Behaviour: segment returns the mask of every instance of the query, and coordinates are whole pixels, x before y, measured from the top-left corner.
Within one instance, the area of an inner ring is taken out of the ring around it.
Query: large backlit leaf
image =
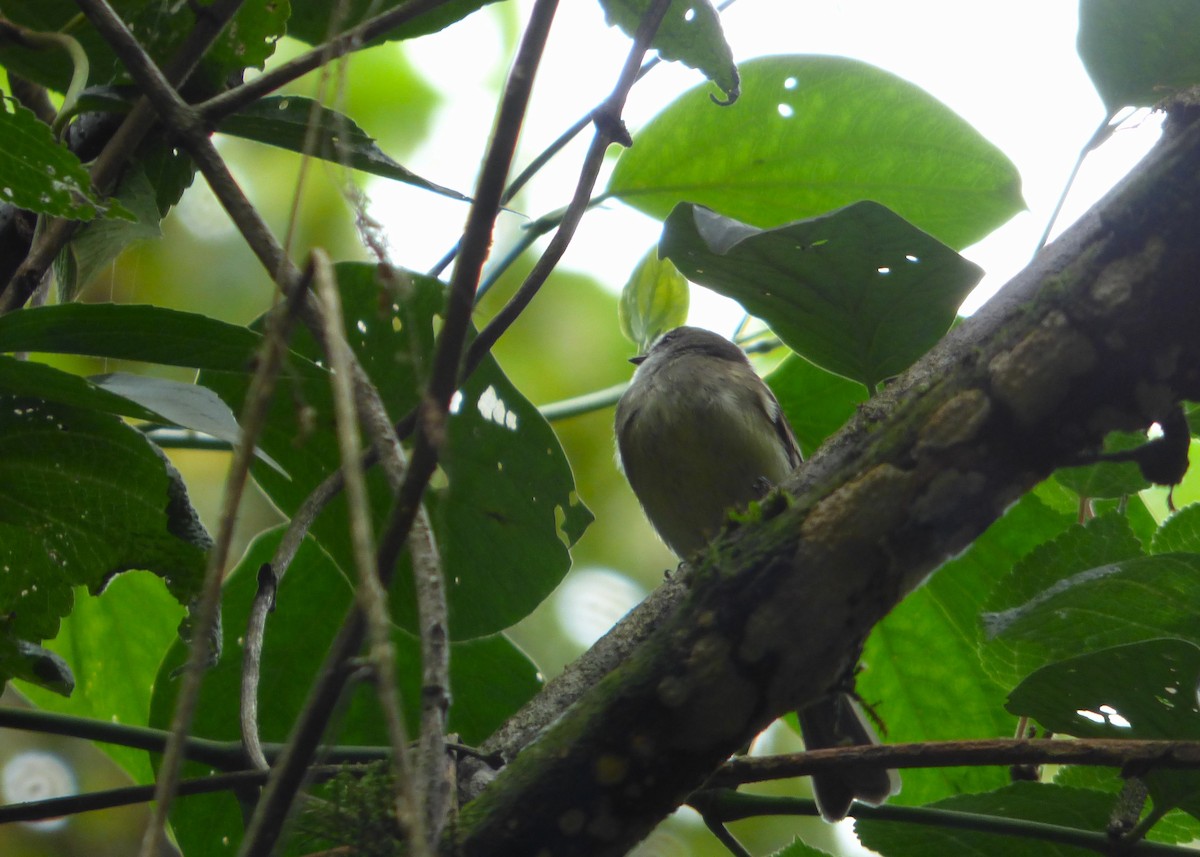
[[[661,220],[680,202],[693,202],[762,228],[776,226],[867,199],[884,204],[912,223],[958,250],[980,239],[1023,208],[1019,176],[1013,163],[958,115],[913,84],[859,61],[840,57],[776,56],[741,63],[742,96],[732,107],[711,104],[707,86],[689,90],[634,136],[634,146],[621,154],[608,186],[608,193]]]
[[[164,652],[178,638],[177,629],[185,611],[164,588],[162,581],[147,573],[128,573],[116,576],[99,599],[87,597],[85,589],[76,590],[76,602],[72,613],[62,621],[60,633],[46,646],[70,663],[76,682],[75,691],[68,699],[29,684],[20,688],[38,707],[59,713],[133,726],[149,726],[150,699]],[[103,742],[99,745],[138,783],[153,783],[153,771],[147,751]]]
[[[906,369],[948,330],[963,299],[983,274],[980,268],[876,202],[859,202],[832,213],[764,231],[695,205],[680,204],[666,220],[659,250],[688,278],[739,301],[748,312],[762,319],[794,350],[828,370],[860,382],[872,389],[882,380]]]

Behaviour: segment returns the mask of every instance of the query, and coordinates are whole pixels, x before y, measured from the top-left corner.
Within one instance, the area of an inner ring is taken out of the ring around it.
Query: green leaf
[[[270,614],[264,640],[262,679],[259,697],[259,724],[264,741],[284,742],[303,705],[318,669],[353,602],[353,589],[342,572],[311,539],[304,540],[276,593],[276,610]],[[541,687],[534,665],[505,637],[496,636],[451,645],[451,704],[448,729],[460,733],[465,744],[479,743]],[[208,854],[212,843],[227,837],[233,851],[242,834],[243,820],[236,802],[231,795],[214,795],[176,802],[171,822],[185,854]],[[226,657],[206,672],[192,733],[211,739],[237,740],[242,663],[239,657]],[[228,580],[222,598],[224,652],[239,653],[260,567],[271,559],[283,531],[278,528],[257,538]],[[388,739],[374,690],[361,684],[351,695],[327,741],[345,745],[387,745]],[[417,733],[422,684],[418,641],[401,631],[394,635],[398,686],[410,736]],[[151,726],[169,727],[178,686],[169,676],[186,658],[185,646],[177,641],[164,659],[155,684],[150,716]],[[208,766],[189,765],[193,775],[208,772]]]
[[[958,250],[975,242],[1023,209],[1019,173],[1007,158],[960,117],[913,84],[864,63],[846,58],[792,55],[761,58],[741,64],[743,95],[735,105],[723,108],[712,104],[703,86],[684,94],[635,135],[635,145],[621,153],[606,192],[661,220],[680,202],[694,202],[759,227],[776,226],[866,199],[876,201]]]
[[[1060,469],[1054,475],[1056,480],[1083,498],[1115,498],[1134,494],[1150,486],[1136,461],[1118,462],[1102,462],[1096,464]],[[1104,452],[1117,452],[1135,449],[1148,443],[1145,432],[1114,432],[1105,439]]]
[[[1159,639],[1098,650],[1048,665],[1032,673],[1010,695],[1007,708],[1015,714],[1033,717],[1048,730],[1081,738],[1164,740],[1200,740],[1200,704],[1195,693],[1200,682],[1200,646],[1177,639]],[[1200,815],[1200,771],[1152,769],[1142,775],[1159,810],[1180,807],[1195,816]]]
[[[1017,721],[1002,710],[1006,687],[996,683],[984,670],[977,651],[983,639],[978,615],[993,585],[1018,559],[1071,524],[1071,518],[1053,512],[1031,495],[1024,497],[977,539],[967,552],[944,565],[926,584],[911,594],[876,627],[868,639],[862,661],[865,668],[857,678],[859,694],[874,707],[887,728],[887,742],[955,740],[965,737],[1011,737]],[[1003,784],[1006,775],[1002,769],[978,767],[903,770],[903,789],[892,801],[907,805],[922,804],[957,793],[986,790]]]
[[[984,617],[990,641],[983,651],[990,672],[1012,687],[1037,667],[1096,649],[1164,637],[1177,637],[1200,643],[1200,631],[1194,619],[1200,611],[1200,556],[1189,554],[1161,554],[1143,558],[1126,542],[1132,535],[1120,536],[1121,545],[1106,537],[1092,539],[1075,529],[1023,561],[987,605],[995,611]]]
[[[1164,521],[1156,533],[1151,544],[1151,553],[1158,554],[1175,552],[1200,553],[1200,504],[1193,504],[1180,510]]]
[[[1149,4],[1135,0],[1088,0],[1080,3],[1078,52],[1110,115],[1125,107],[1148,107],[1157,104],[1177,89],[1200,83],[1200,7],[1192,0],[1158,0]]]
[[[0,352],[24,351],[86,355],[223,371],[250,372],[256,350],[261,344],[261,335],[241,326],[219,321],[203,315],[141,305],[96,304],[42,306],[0,316]],[[288,370],[317,378],[325,377],[323,371],[295,353],[289,355]]]
[[[829,437],[850,419],[858,405],[868,398],[866,388],[862,385],[825,370],[797,355],[791,355],[765,379],[779,401],[785,415],[793,429],[803,454],[807,457]]]
[[[927,857],[931,855],[971,855],[975,857],[1091,857],[1095,850],[1061,844],[1037,836],[1026,838],[1000,833],[980,832],[967,826],[939,824],[940,814],[931,811],[928,824],[861,819],[855,820],[855,830],[863,845],[889,857]],[[1017,782],[989,793],[957,795],[933,804],[927,809],[956,813],[968,813],[1003,819],[1020,819],[1099,834],[1105,832],[1112,809],[1112,797],[1103,792],[1068,788],[1052,784]]]
[[[320,44],[328,38],[331,13],[336,9],[338,22],[337,33],[346,30],[370,18],[405,4],[409,0],[351,0],[333,7],[325,0],[292,0],[292,10],[288,25],[288,35],[312,45]],[[450,0],[389,30],[372,43],[407,39],[436,32],[498,0]]]
[[[20,360],[0,355],[0,393],[15,396],[35,398],[79,408],[153,421],[159,418],[156,413],[118,394],[104,389],[80,377],[37,362]]]
[[[0,615],[7,617],[0,638],[0,674],[39,681],[22,670],[17,646],[23,642],[39,643],[58,634],[59,620],[71,612],[74,586],[83,586],[96,595],[115,574],[132,569],[150,570],[164,579],[174,599],[186,605],[199,592],[209,540],[189,503],[179,473],[136,431],[112,416],[35,399],[5,396],[0,404],[0,505],[5,511],[0,520]]]
[[[773,853],[772,857],[828,857],[829,852],[814,847],[809,845],[798,837],[786,846]]]
[[[681,62],[689,67],[699,70],[725,93],[725,101],[732,103],[738,99],[740,92],[738,70],[733,60],[732,52],[724,36],[718,12],[709,0],[674,0],[669,7],[650,45],[666,60]],[[650,0],[600,0],[610,26],[617,26],[630,36],[634,36],[651,4]]]
[[[245,68],[261,68],[274,51],[274,43],[285,31],[290,8],[287,0],[245,2],[205,56],[187,83],[195,96],[214,93]],[[80,14],[77,5],[69,0],[38,0],[34,2],[5,3],[5,13],[12,21],[34,30],[67,32],[80,43],[89,58],[89,82],[93,85],[129,80],[126,70],[106,40]],[[153,0],[112,0],[109,4],[160,68],[172,57],[197,25],[196,15],[205,5],[185,3],[182,7]],[[62,93],[70,80],[71,66],[60,51],[32,51],[9,43],[0,47],[0,64]]]
[[[1047,665],[1035,671],[1011,692],[1007,707],[1013,714],[1034,717],[1050,731],[1082,738],[1200,740],[1200,707],[1194,691],[1200,683],[1200,647],[1193,643],[1175,639],[1158,639],[1102,649]]]
[[[56,260],[55,270],[61,303],[73,302],[81,289],[103,270],[128,246],[137,241],[161,238],[160,220],[155,191],[141,166],[134,164],[124,177],[113,198],[133,215],[130,219],[106,219],[87,224],[74,236]]]
[[[218,128],[220,132],[302,153],[307,151],[306,144],[310,124],[316,128],[314,155],[328,161],[345,165],[368,173],[403,182],[458,200],[469,201],[468,197],[456,191],[427,180],[405,168],[382,151],[374,140],[349,118],[310,99],[296,96],[283,96],[262,99],[242,111],[223,120]]]
[[[686,277],[739,301],[748,312],[763,319],[790,348],[822,367],[873,389],[881,381],[906,369],[948,330],[963,299],[982,276],[983,270],[875,202],[859,202],[832,213],[763,231],[697,206],[682,203],[667,217],[659,252],[673,261]]]
[[[465,385],[447,427],[438,486],[427,498],[447,582],[451,636],[457,640],[492,634],[523,618],[557,586],[571,564],[568,550],[592,518],[575,494],[569,465],[553,432],[538,411],[508,381],[494,361],[488,357]],[[375,265],[343,264],[337,270],[348,340],[383,396],[393,419],[399,419],[416,405],[432,355],[434,327],[442,312],[445,287],[434,279],[405,273],[399,303],[381,302]],[[328,381],[322,378],[282,378],[259,445],[291,474],[290,480],[259,466],[254,475],[273,502],[286,514],[293,514],[310,491],[340,465]],[[329,506],[311,532],[346,572],[353,569],[344,502],[340,498]],[[416,628],[416,609],[406,557],[393,589],[393,616],[406,629]],[[249,381],[244,374],[203,372],[200,383],[212,388],[236,409],[240,407]],[[368,474],[377,533],[391,505],[393,497],[377,467]],[[322,351],[306,330],[296,332],[293,350],[317,360]]]
[[[207,434],[234,446],[241,440],[241,431],[235,416],[226,404],[212,391],[199,385],[148,376],[125,373],[110,373],[89,379],[93,384],[126,400],[139,404],[152,412],[152,417],[173,425]],[[263,451],[256,448],[255,455],[286,477],[286,471]]]
[[[5,143],[0,149],[0,201],[40,214],[76,220],[89,220],[110,211],[109,207],[95,195],[89,174],[76,155],[56,141],[49,127],[36,118],[34,114],[11,99],[0,97],[0,137]],[[111,208],[111,214],[124,217],[129,214],[118,205]]]
[[[690,296],[688,282],[669,260],[659,259],[655,251],[651,250],[639,262],[622,291],[618,307],[618,316],[621,329],[626,338],[639,347],[639,353],[645,353],[655,338],[665,331],[685,324],[688,312]]]
[[[126,573],[115,577],[99,599],[87,597],[85,589],[76,590],[74,611],[61,622],[60,634],[47,647],[70,663],[76,679],[76,691],[69,699],[32,685],[23,685],[21,689],[37,706],[53,712],[134,726],[149,726],[150,698],[163,654],[177,637],[177,629],[185,611],[168,593],[161,580],[147,573]],[[155,780],[147,751],[105,743],[97,744],[137,782],[145,785]]]

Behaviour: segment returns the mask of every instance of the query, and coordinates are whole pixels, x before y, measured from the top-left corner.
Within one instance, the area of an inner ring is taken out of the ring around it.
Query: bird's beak
[[[645,361],[647,355],[638,355],[633,357],[629,358],[629,362],[635,365],[639,365]]]

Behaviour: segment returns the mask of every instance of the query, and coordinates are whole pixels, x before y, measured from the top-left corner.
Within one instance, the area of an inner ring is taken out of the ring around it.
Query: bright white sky
[[[965,253],[989,272],[978,292],[963,309],[969,312],[1027,263],[1079,151],[1103,117],[1104,110],[1075,52],[1078,4],[1064,0],[1012,0],[1004,4],[963,3],[959,0],[822,0],[739,0],[724,16],[726,35],[738,60],[776,53],[840,54],[865,60],[918,84],[962,115],[1017,163],[1029,209]],[[469,193],[495,109],[492,85],[507,71],[496,15],[476,15],[436,36],[409,45],[411,59],[446,94],[431,144],[405,164],[423,176]],[[561,4],[523,138],[518,168],[607,95],[629,48],[629,38],[605,25],[599,3],[570,0]],[[372,187],[373,210],[393,236],[396,263],[426,269],[454,242],[466,214],[463,206],[380,182]],[[588,215],[563,264],[592,274],[619,290],[633,266],[658,237],[660,224],[617,203]],[[1139,159],[1158,136],[1158,119],[1142,114],[1089,157],[1060,218],[1060,228],[1074,220]],[[662,64],[636,87],[625,112],[633,132],[680,93],[703,81],[699,73],[676,64]],[[522,199],[525,212],[535,217],[565,205],[573,188],[587,133],[538,178]],[[728,333],[741,316],[734,304],[695,292],[691,321]],[[496,246],[501,251],[525,220],[506,214]],[[519,0],[523,21],[532,0]]]

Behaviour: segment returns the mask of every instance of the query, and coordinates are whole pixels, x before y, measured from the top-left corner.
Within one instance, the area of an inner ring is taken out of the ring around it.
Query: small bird
[[[620,463],[651,524],[669,548],[682,559],[689,558],[716,536],[733,510],[743,509],[785,478],[803,461],[798,444],[775,396],[754,371],[743,351],[721,335],[695,327],[678,327],[657,337],[646,354],[630,360],[638,366],[630,385],[617,404],[615,426]],[[833,822],[845,818],[854,799],[877,806],[900,789],[896,772],[863,766],[813,776],[814,797],[823,817]],[[878,743],[872,729],[849,693],[837,693],[798,712],[808,749]]]

